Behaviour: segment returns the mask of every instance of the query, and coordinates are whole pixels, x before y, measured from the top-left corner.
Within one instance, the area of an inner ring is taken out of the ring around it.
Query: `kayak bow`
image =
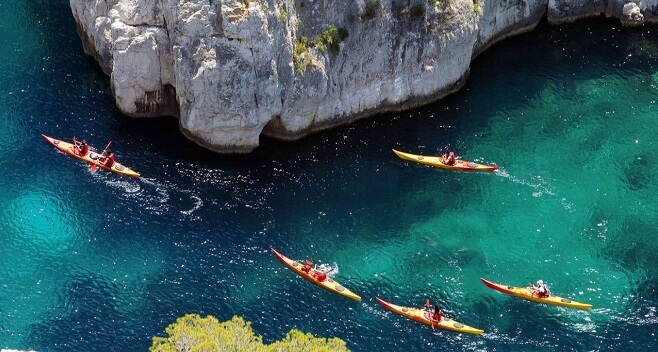
[[[573,301],[569,299],[553,295],[552,294],[548,297],[541,298],[533,295],[529,287],[516,287],[495,283],[482,278],[481,277],[482,282],[489,287],[497,291],[514,296],[535,302],[580,309],[585,310],[591,309],[592,305]]]
[[[299,275],[311,282],[334,293],[356,300],[361,300],[360,296],[352,292],[333,279],[327,276],[325,280],[321,281],[315,278],[312,274],[317,271],[312,267],[308,273],[303,271],[302,270],[303,264],[295,260],[288,258],[275,250],[276,249],[270,248],[273,253],[280,261]]]
[[[140,174],[121,164],[116,161],[110,168],[103,163],[100,160],[101,155],[94,151],[90,151],[85,156],[81,156],[75,153],[73,148],[74,144],[59,140],[42,134],[42,137],[57,149],[71,156],[95,166],[103,169],[109,171],[128,176],[139,178]]]
[[[449,318],[443,317],[440,322],[430,318],[432,313],[421,309],[400,306],[387,302],[376,296],[376,300],[385,308],[393,312],[427,325],[435,326],[439,328],[458,332],[474,334],[478,335],[483,333],[484,331],[458,322]]]
[[[499,167],[495,165],[486,165],[468,161],[461,160],[457,159],[454,165],[447,164],[442,161],[442,157],[436,156],[425,156],[412,154],[399,151],[393,149],[393,152],[402,159],[416,162],[422,164],[446,169],[466,171],[496,171]]]

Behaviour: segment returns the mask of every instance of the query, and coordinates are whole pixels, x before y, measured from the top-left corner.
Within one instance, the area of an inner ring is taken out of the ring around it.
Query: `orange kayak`
[[[347,289],[338,282],[327,276],[326,279],[322,280],[317,279],[313,274],[318,271],[313,268],[311,268],[308,273],[302,270],[303,264],[298,261],[286,257],[272,248],[270,249],[280,261],[299,275],[311,282],[330,291],[355,300],[360,300],[361,297]]]
[[[538,297],[534,295],[530,287],[516,287],[495,283],[482,278],[481,277],[482,282],[489,287],[497,291],[517,297],[536,302],[541,303],[586,310],[590,309],[593,305],[578,302],[565,298],[553,295],[546,297]]]
[[[431,315],[432,313],[425,310],[414,308],[400,306],[387,302],[376,296],[376,300],[385,308],[395,313],[399,314],[408,318],[424,324],[437,327],[442,329],[465,333],[475,334],[478,335],[483,333],[484,331],[458,322],[449,318],[444,317],[439,321],[434,320]]]
[[[439,156],[429,156],[417,155],[403,152],[393,149],[393,152],[402,159],[416,162],[425,165],[447,169],[465,171],[489,171],[489,172],[497,170],[499,167],[495,165],[485,165],[459,159],[452,166],[443,162],[443,158]]]
[[[52,145],[59,150],[75,158],[86,162],[90,164],[103,169],[109,171],[128,176],[139,178],[140,174],[121,164],[116,162],[110,167],[107,166],[99,160],[101,155],[92,150],[84,156],[77,154],[74,150],[74,145],[71,143],[56,139],[42,134],[42,137]]]

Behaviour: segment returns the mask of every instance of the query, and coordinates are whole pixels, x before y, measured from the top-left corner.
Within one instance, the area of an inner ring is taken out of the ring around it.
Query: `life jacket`
[[[106,158],[105,160],[105,164],[107,167],[111,167],[113,166],[115,162],[114,157],[114,153],[110,153]]]
[[[80,152],[81,156],[85,156],[88,153],[89,149],[88,145],[83,143],[82,148]]]
[[[327,277],[326,273],[322,272],[323,271],[318,271],[316,270],[313,274],[313,275],[318,281],[323,282]]]
[[[539,284],[537,291],[537,296],[541,298],[543,297],[547,297],[549,296],[549,292],[547,286],[544,284],[540,285]]]
[[[455,161],[455,156],[454,152],[450,151],[447,158],[446,159],[446,163],[450,165],[452,165],[454,164],[456,160]]]

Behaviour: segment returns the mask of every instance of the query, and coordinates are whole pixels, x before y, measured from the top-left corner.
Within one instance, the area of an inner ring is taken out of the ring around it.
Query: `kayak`
[[[482,278],[481,277],[482,282],[489,287],[497,291],[535,302],[580,309],[586,310],[590,309],[593,305],[578,302],[550,294],[550,296],[541,298],[534,295],[529,287],[516,287],[495,283]]]
[[[422,164],[446,169],[466,171],[496,171],[499,167],[495,165],[485,165],[459,159],[452,165],[447,164],[442,161],[443,158],[439,156],[429,156],[417,155],[403,152],[393,149],[393,152],[402,159],[413,161]]]
[[[312,268],[307,272],[302,271],[303,264],[298,261],[288,258],[275,250],[272,247],[271,250],[280,261],[299,275],[311,282],[330,291],[355,300],[361,300],[360,296],[352,292],[333,279],[327,276],[324,280],[317,279],[313,274],[318,271]]]
[[[449,318],[444,317],[439,321],[432,319],[432,313],[428,311],[420,309],[400,306],[387,302],[376,296],[376,300],[385,308],[393,312],[424,324],[434,326],[439,328],[458,332],[474,334],[478,335],[483,333],[485,331],[458,322]]]
[[[121,164],[116,161],[110,168],[100,161],[101,155],[98,153],[92,150],[84,156],[75,153],[73,147],[75,146],[71,143],[56,139],[42,134],[42,137],[57,149],[71,156],[95,166],[103,169],[109,171],[128,176],[139,178],[140,174]]]

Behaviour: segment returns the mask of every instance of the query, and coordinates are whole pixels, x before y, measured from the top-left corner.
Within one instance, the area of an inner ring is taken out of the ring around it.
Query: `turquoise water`
[[[0,5],[0,185],[0,347],[44,351],[146,351],[151,338],[184,313],[212,314],[222,320],[241,314],[268,343],[282,337],[293,326],[318,335],[344,338],[353,351],[418,351],[427,349],[508,351],[656,349],[658,295],[657,163],[658,28],[620,29],[617,23],[600,20],[559,27],[540,26],[537,31],[498,44],[475,60],[466,88],[439,103],[399,115],[380,116],[289,144],[264,139],[260,148],[251,155],[222,156],[203,150],[181,137],[174,119],[136,120],[120,115],[114,105],[108,82],[94,63],[85,58],[66,2],[12,1]],[[79,137],[100,149],[111,139],[119,161],[141,172],[143,179],[135,180],[100,172],[90,173],[85,165],[57,152],[40,137],[41,132],[60,138]],[[446,316],[487,331],[482,336],[468,336],[429,328],[383,310],[373,298],[377,295],[395,303],[420,307],[428,297],[442,306]],[[364,298],[357,303],[317,288],[282,266],[268,251],[271,246],[291,257],[338,265],[337,279]],[[529,303],[490,290],[479,281],[480,277],[517,286],[542,278],[554,293],[595,305],[587,312]],[[465,159],[499,164],[502,171],[492,174],[456,173],[422,166],[395,158],[390,148],[432,155],[449,144]]]

